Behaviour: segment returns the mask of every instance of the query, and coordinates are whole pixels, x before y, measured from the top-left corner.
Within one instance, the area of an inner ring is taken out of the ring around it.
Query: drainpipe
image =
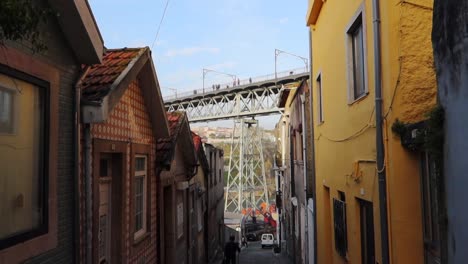
[[[75,259],[76,263],[81,263],[80,248],[80,205],[79,193],[80,191],[79,187],[80,175],[79,161],[80,159],[80,132],[79,128],[80,118],[80,97],[81,91],[79,87],[76,84],[75,86],[74,119],[74,127],[73,134],[74,140],[73,144],[74,150],[74,196],[75,199],[74,204],[75,208],[74,212],[75,214],[73,218],[74,224],[74,233],[75,237],[74,241],[75,253]]]
[[[305,117],[305,92],[303,88],[301,95],[300,93],[301,107],[302,136],[303,168],[303,177],[304,199],[304,238],[305,244],[304,249],[305,263],[308,263],[308,242],[309,244],[308,237],[308,219],[307,186],[307,162],[306,158],[307,150],[306,143],[307,131],[307,127]]]
[[[379,203],[380,213],[381,235],[382,264],[389,264],[388,222],[386,184],[386,179],[385,158],[383,136],[382,96],[381,63],[381,52],[380,11],[379,0],[373,0],[373,12],[374,46],[374,68],[375,90],[376,127],[377,164],[379,188]]]
[[[85,181],[85,199],[86,221],[86,263],[92,263],[92,251],[93,247],[92,242],[92,220],[93,216],[92,207],[92,164],[91,160],[92,156],[92,144],[90,124],[84,124],[84,139],[85,143],[84,150],[84,161],[85,169],[84,167]]]
[[[310,26],[309,35],[309,46],[310,44],[309,52],[309,56],[310,60],[309,61],[310,65],[309,80],[309,100],[310,116],[309,118],[311,126],[310,135],[311,144],[310,155],[310,161],[311,161],[309,165],[311,169],[311,184],[312,190],[311,195],[313,200],[312,209],[313,207],[312,218],[314,225],[313,227],[314,231],[313,243],[314,255],[313,263],[317,263],[317,239],[316,237],[317,233],[316,210],[316,191],[315,162],[315,155],[314,126],[313,91],[313,56],[312,29]]]

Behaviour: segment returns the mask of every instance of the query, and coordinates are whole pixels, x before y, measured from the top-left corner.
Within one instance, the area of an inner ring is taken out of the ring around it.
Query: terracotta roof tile
[[[202,146],[202,141],[201,137],[192,131],[192,136],[194,144],[195,150],[197,152],[199,151],[201,144]]]
[[[175,146],[177,137],[180,130],[182,124],[185,119],[185,113],[181,112],[167,112],[166,114],[168,122],[170,136],[167,138],[158,139],[156,149],[156,162],[161,163],[169,162],[169,159],[171,159]]]
[[[117,49],[107,50],[104,55],[101,64],[91,65],[86,74],[82,77],[81,82],[82,96],[84,100],[101,102],[105,96],[109,93],[111,86],[118,77],[127,67],[133,59],[136,59],[144,48],[125,48],[121,49]]]

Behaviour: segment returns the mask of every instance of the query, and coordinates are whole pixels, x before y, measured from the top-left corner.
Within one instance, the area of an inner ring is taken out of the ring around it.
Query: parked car
[[[274,237],[273,234],[267,233],[265,234],[263,234],[261,238],[261,244],[262,248],[269,247],[273,247],[275,243]]]
[[[257,241],[257,235],[254,233],[249,233],[245,235],[247,236],[246,237],[248,241]]]

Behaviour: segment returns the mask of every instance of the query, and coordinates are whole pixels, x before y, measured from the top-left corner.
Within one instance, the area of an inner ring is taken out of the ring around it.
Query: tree
[[[32,43],[34,51],[44,50],[46,48],[40,38],[39,29],[40,24],[46,22],[46,19],[51,12],[48,7],[40,6],[33,3],[33,0],[2,0],[0,3],[0,44],[3,44],[5,40],[17,41],[26,40]]]

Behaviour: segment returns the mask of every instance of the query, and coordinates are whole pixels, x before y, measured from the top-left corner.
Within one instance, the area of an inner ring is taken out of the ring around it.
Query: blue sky
[[[203,83],[203,68],[210,69],[236,75],[241,79],[274,73],[275,48],[308,58],[308,32],[304,22],[308,1],[261,0],[170,0],[157,40],[152,49],[156,69],[163,95],[174,95],[173,88],[180,92],[201,88]],[[152,46],[163,11],[167,0],[89,0],[107,48],[111,48]],[[278,71],[304,67],[304,61],[282,53],[277,59]],[[206,86],[216,83],[225,83],[233,81],[227,76],[211,72],[205,75]],[[271,127],[273,121],[279,118],[265,118],[267,127]]]

